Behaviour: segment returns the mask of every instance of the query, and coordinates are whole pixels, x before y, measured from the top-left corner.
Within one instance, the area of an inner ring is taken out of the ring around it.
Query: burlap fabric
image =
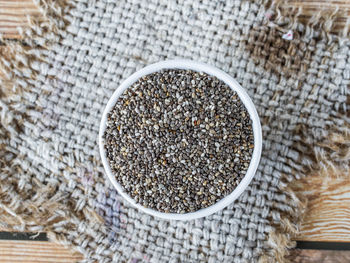
[[[7,77],[15,82],[11,92],[1,92],[1,135],[0,220],[1,226],[18,230],[47,231],[51,238],[74,248],[83,254],[87,262],[229,262],[284,261],[285,249],[293,245],[290,239],[297,230],[301,212],[300,200],[288,189],[287,184],[305,174],[306,168],[315,164],[317,153],[330,153],[316,144],[326,139],[330,130],[343,131],[348,120],[344,113],[347,109],[348,87],[350,80],[350,46],[348,40],[328,35],[321,26],[317,31],[312,26],[303,26],[282,16],[273,5],[268,11],[264,1],[178,1],[106,0],[86,1],[79,0],[68,3],[44,3],[43,7],[47,20],[33,23],[32,28],[23,34],[26,47],[12,46],[9,60],[2,58],[2,68]],[[101,114],[109,98],[121,81],[137,70],[153,62],[176,58],[185,58],[207,63],[226,71],[246,89],[256,106],[261,119],[264,139],[261,163],[251,184],[238,200],[224,210],[206,218],[185,222],[159,220],[136,210],[121,199],[106,178],[99,157],[97,138]],[[290,41],[281,38],[288,29],[293,29],[294,39]]]

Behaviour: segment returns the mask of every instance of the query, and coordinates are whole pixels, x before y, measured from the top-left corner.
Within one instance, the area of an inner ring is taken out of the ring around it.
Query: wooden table
[[[293,262],[350,262],[350,174],[338,178],[330,174],[328,178],[314,174],[294,186],[294,190],[302,192],[308,199],[307,213],[298,238],[298,246],[305,249],[293,249],[290,258]],[[15,234],[6,232],[6,229],[0,229],[0,263],[9,262],[75,262],[82,258],[79,254],[73,252],[57,244],[48,241],[43,233],[37,240],[29,240],[29,236],[24,234]],[[0,33],[5,38],[20,41],[17,27],[25,27],[28,23],[27,15],[37,16],[41,15],[31,0],[0,0]],[[337,4],[344,14],[336,20],[335,31],[342,31],[347,22],[350,12],[350,0],[289,0],[285,5],[304,8],[300,19],[305,20],[318,10],[322,9],[333,10]],[[0,51],[7,48],[0,45]],[[331,250],[322,250],[326,248]]]

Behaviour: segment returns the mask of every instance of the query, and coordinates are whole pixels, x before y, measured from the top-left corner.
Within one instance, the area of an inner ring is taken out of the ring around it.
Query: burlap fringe
[[[279,188],[282,192],[286,193],[293,208],[288,214],[280,210],[282,220],[276,224],[273,224],[273,230],[269,233],[267,244],[271,249],[269,253],[261,255],[259,263],[284,262],[291,262],[286,258],[289,254],[289,249],[294,248],[296,244],[295,239],[299,232],[307,206],[307,201],[301,193],[295,193],[291,186],[302,177],[312,173],[327,176],[330,174],[341,176],[349,174],[350,168],[350,127],[328,127],[329,130],[321,140],[322,142],[315,145],[308,144],[307,134],[299,134],[304,145],[303,150],[308,149],[309,156],[305,156],[304,150],[298,152],[309,161],[303,161],[304,165],[302,171],[296,171],[294,176],[283,174]],[[340,43],[346,39],[349,35],[350,17],[347,21],[343,31],[336,35],[332,33],[334,26],[334,21],[343,14],[337,7],[333,10],[316,12],[305,24],[300,23],[299,17],[303,12],[302,8],[285,8],[287,1],[285,0],[266,1],[266,12],[269,12],[268,18],[266,22],[268,26],[273,27],[282,32],[285,33],[291,30],[302,38],[326,38],[328,42],[337,41]],[[349,117],[344,115],[344,119]]]
[[[34,1],[41,13],[41,17],[28,17],[29,28],[19,29],[22,41],[14,41],[5,39],[0,36],[0,42],[3,46],[0,50],[0,147],[0,229],[16,231],[51,232],[53,224],[67,220],[72,216],[67,213],[55,214],[55,211],[65,211],[67,207],[59,202],[65,197],[55,193],[55,189],[50,189],[39,181],[33,178],[30,186],[25,182],[11,176],[17,174],[25,174],[18,164],[16,158],[18,152],[15,145],[9,145],[11,136],[15,137],[21,133],[22,123],[30,118],[26,115],[26,106],[23,102],[23,97],[31,88],[30,80],[36,78],[38,71],[33,66],[36,62],[44,60],[44,53],[60,35],[60,31],[70,22],[65,19],[65,15],[74,3],[64,0],[57,1],[51,0],[36,0]],[[65,240],[55,239],[64,244],[69,244]]]
[[[333,40],[340,41],[345,38],[349,37],[350,29],[350,17],[348,17],[342,31],[336,32],[334,30],[336,26],[335,21],[340,17],[346,17],[347,15],[346,11],[340,10],[338,6],[334,5],[334,8],[326,9],[320,9],[320,11],[314,13],[311,17],[307,19],[304,16],[304,21],[301,23],[301,18],[303,14],[303,9],[301,6],[297,7],[292,7],[288,0],[267,0],[265,2],[266,12],[269,12],[270,21],[268,21],[268,25],[284,32],[291,30],[299,33],[304,36],[309,37],[326,38],[331,41]]]
[[[46,0],[35,0],[42,14],[41,19],[35,18],[30,18],[30,27],[21,31],[23,42],[21,43],[0,39],[2,43],[6,44],[6,51],[0,54],[0,71],[3,75],[0,81],[0,99],[6,100],[7,104],[16,108],[21,101],[20,95],[27,85],[23,85],[23,79],[16,77],[21,76],[30,79],[36,78],[36,72],[31,63],[43,59],[42,53],[50,47],[50,43],[69,22],[65,19],[65,15],[76,2],[66,0],[60,1]],[[285,0],[277,0],[275,1],[263,1],[266,6],[266,12],[271,12],[271,17],[265,22],[270,26],[285,33],[289,30],[293,30],[304,36],[325,37],[330,41],[335,39],[339,41],[349,35],[350,18],[340,36],[335,36],[331,34],[339,10],[328,12],[320,12],[311,17],[305,25],[299,23],[299,17],[302,12],[301,8],[283,8]],[[267,243],[270,249],[267,254],[261,256],[259,262],[286,262],[286,255],[288,255],[288,249],[295,246],[294,239],[298,232],[306,206],[306,201],[291,190],[289,181],[293,181],[288,174],[281,179],[280,190],[286,193],[293,207],[288,213],[281,211],[282,219],[279,223],[275,223],[268,237]],[[330,135],[327,141],[313,147],[314,158],[312,163],[306,169],[311,169],[326,176],[330,168],[337,174],[349,169],[350,151],[350,129],[339,130],[335,127],[335,131]],[[30,214],[22,217],[21,202],[15,203],[11,201],[10,189],[0,186],[0,194],[1,200],[8,200],[0,203],[0,227],[13,230],[46,231],[50,239],[65,245],[70,245],[64,236],[53,232],[48,223],[50,213],[46,217],[42,214],[38,217]],[[5,145],[10,134],[17,133],[10,127],[20,127],[21,120],[26,118],[25,114],[19,112],[17,116],[7,115],[8,110],[5,104],[1,103],[0,108],[1,112],[0,117],[1,124],[0,135],[0,181],[9,180],[11,173],[16,173],[16,164],[12,162],[11,156],[15,156],[15,152],[5,152]],[[51,197],[52,202],[44,202],[41,197],[34,209],[42,209],[54,212],[60,205]],[[56,218],[51,222],[65,221],[64,215],[62,218]],[[11,81],[11,87],[8,89],[9,81]],[[43,227],[34,227],[39,225]]]
[[[293,205],[293,209],[289,213],[281,212],[281,218],[283,218],[279,223],[273,225],[273,229],[269,234],[267,242],[271,249],[270,253],[262,255],[259,261],[260,263],[283,262],[291,262],[285,257],[289,255],[289,249],[295,247],[296,242],[294,241],[299,232],[307,206],[307,201],[301,193],[295,193],[292,189],[292,185],[296,183],[299,178],[292,178],[286,175],[281,179],[280,190],[287,194],[289,199],[289,203]],[[310,156],[313,160],[310,164],[303,167],[304,171],[298,175],[305,176],[312,173],[317,174],[323,177],[334,176],[348,176],[350,173],[350,126],[346,127],[330,127],[331,133],[320,142],[315,145],[309,145]]]

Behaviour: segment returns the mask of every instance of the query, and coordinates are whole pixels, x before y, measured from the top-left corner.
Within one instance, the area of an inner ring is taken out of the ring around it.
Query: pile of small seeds
[[[182,213],[193,212],[212,205],[232,192],[246,172],[249,166],[254,146],[254,142],[251,120],[245,107],[236,93],[220,80],[210,75],[189,70],[164,70],[143,77],[136,82],[121,95],[113,109],[108,114],[107,126],[104,136],[106,154],[111,168],[117,180],[128,194],[138,203],[149,208],[168,213]]]

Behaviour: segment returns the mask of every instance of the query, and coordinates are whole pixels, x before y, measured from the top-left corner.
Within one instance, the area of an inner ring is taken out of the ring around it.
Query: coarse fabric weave
[[[86,262],[258,262],[283,262],[284,250],[291,245],[290,239],[297,230],[301,205],[295,195],[286,187],[287,183],[303,176],[306,168],[312,166],[315,145],[326,138],[331,130],[342,130],[348,120],[346,116],[350,79],[350,46],[348,41],[294,23],[282,24],[266,13],[275,9],[267,10],[264,1],[182,1],[103,0],[87,1],[78,0],[64,6],[56,3],[57,10],[52,11],[63,15],[50,18],[56,29],[49,33],[33,26],[31,40],[27,40],[32,49],[10,61],[3,61],[3,66],[15,83],[15,95],[1,97],[1,134],[0,221],[2,226],[20,230],[47,231],[51,238],[76,249],[84,255]],[[109,98],[122,81],[137,70],[151,63],[174,58],[183,58],[207,63],[225,71],[237,80],[252,98],[261,119],[263,134],[263,153],[257,173],[248,188],[233,204],[209,217],[186,222],[160,220],[136,210],[120,198],[106,177],[100,160],[97,139],[101,115]],[[290,41],[281,38],[288,28],[294,30],[294,39]]]

